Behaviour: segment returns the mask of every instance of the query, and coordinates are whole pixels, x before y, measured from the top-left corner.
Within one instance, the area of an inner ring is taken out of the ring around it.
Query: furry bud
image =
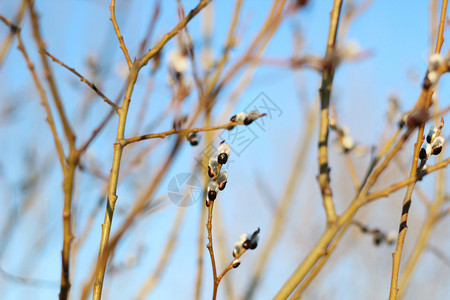
[[[214,201],[216,199],[218,191],[219,191],[219,186],[216,181],[212,181],[208,184],[207,191],[207,196],[209,200]]]
[[[252,122],[258,118],[259,118],[260,114],[258,110],[251,110],[246,116],[244,120],[244,124],[247,125],[251,124]]]
[[[231,151],[230,145],[224,142],[226,141],[222,141],[218,149],[218,155],[217,160],[219,164],[226,164],[227,161]]]
[[[210,158],[208,168],[208,174],[210,178],[212,178],[216,176],[219,172],[219,164],[216,158]]]

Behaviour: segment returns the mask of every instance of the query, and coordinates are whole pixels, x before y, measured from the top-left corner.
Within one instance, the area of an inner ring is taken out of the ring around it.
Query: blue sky
[[[263,239],[270,229],[274,206],[282,195],[298,148],[305,143],[311,144],[303,174],[298,180],[294,205],[288,216],[288,226],[274,252],[255,299],[270,299],[312,247],[324,228],[325,218],[315,177],[317,173],[316,133],[313,140],[300,140],[305,118],[305,106],[313,106],[320,83],[320,74],[310,70],[296,70],[275,66],[259,66],[249,84],[241,94],[235,107],[228,104],[235,87],[242,81],[242,71],[218,97],[218,104],[213,112],[213,124],[224,124],[231,115],[244,110],[252,103],[266,97],[281,111],[266,119],[264,125],[253,124],[249,127],[256,138],[241,154],[235,156],[227,170],[229,177],[227,188],[219,195],[218,213],[213,218],[222,223],[226,233],[224,254],[231,260],[232,247],[242,233],[261,228],[261,246],[268,242]],[[2,103],[19,103],[19,108],[0,128],[0,139],[5,141],[0,160],[4,211],[0,210],[0,230],[10,212],[25,200],[19,184],[29,172],[30,160],[40,169],[53,164],[35,194],[37,198],[31,210],[17,210],[19,220],[0,259],[0,266],[11,273],[58,282],[60,277],[61,223],[62,199],[60,170],[56,165],[53,144],[43,110],[22,56],[13,46],[0,69]],[[356,42],[361,50],[371,54],[362,61],[344,63],[337,69],[333,89],[333,99],[341,122],[347,126],[356,141],[365,145],[377,144],[383,134],[388,97],[393,94],[399,95],[402,110],[408,110],[416,101],[426,69],[430,46],[429,5],[426,1],[381,1],[375,2],[350,24],[347,34],[338,41],[340,46]],[[86,65],[88,56],[100,65],[99,86],[108,97],[114,99],[125,81],[118,71],[125,62],[111,23],[108,1],[95,0],[51,1],[35,1],[48,51],[89,78],[95,77]],[[387,296],[389,285],[392,247],[373,247],[370,238],[351,228],[327,266],[305,294],[305,299],[323,299],[329,295],[336,299],[379,299]],[[139,220],[119,246],[112,264],[120,265],[143,249],[137,265],[106,278],[105,299],[131,299],[143,281],[154,269],[179,207],[166,200],[164,208]],[[289,58],[294,54],[324,56],[332,1],[312,1],[305,9],[286,18],[264,51],[264,58]],[[175,251],[158,285],[148,299],[173,299],[194,296],[198,223],[202,200],[187,207]],[[84,141],[109,108],[74,76],[58,65],[52,64],[71,122],[77,123],[78,142]],[[143,122],[139,135],[160,116],[171,100],[166,66],[167,54],[177,46],[174,39],[163,48],[163,65],[154,78],[153,89],[143,120],[137,119],[150,77],[149,67],[142,69],[134,92],[126,134],[132,135],[137,122]],[[117,213],[114,218],[113,231],[120,225],[133,200],[146,185],[175,138],[169,137],[118,186]],[[131,56],[135,56],[152,14],[154,0],[117,1],[117,19]],[[103,182],[87,173],[77,177],[74,207],[76,214],[75,234],[79,235],[89,215],[103,196]],[[240,41],[230,54],[232,63],[240,56],[262,24],[271,6],[271,1],[244,1],[238,30]],[[103,203],[94,220],[93,228],[78,256],[72,291],[73,299],[77,299],[84,281],[96,258],[104,211]],[[358,216],[385,230],[397,229],[402,196],[401,192],[367,207]],[[335,150],[330,154],[332,183],[338,210],[342,211],[352,199],[352,185],[341,153]],[[106,176],[111,166],[117,119],[113,119],[87,152],[85,159],[87,163],[95,161]],[[214,16],[212,46],[216,57],[221,53],[232,13],[234,1],[213,1]],[[156,196],[166,196],[168,183],[177,174],[191,172],[205,145],[193,148],[186,144],[165,177]],[[59,293],[58,288],[41,289],[10,282],[0,277],[0,290],[5,291],[5,299],[19,299],[31,296],[35,299],[53,299]],[[240,267],[228,274],[237,295],[243,294],[261,248],[244,255]],[[177,23],[176,1],[162,1],[161,14],[152,38],[152,46]],[[412,281],[416,284],[438,272],[448,279],[450,271],[434,256],[426,252]],[[412,245],[425,213],[423,205],[415,200],[408,237]],[[210,262],[205,248],[205,261],[202,299],[209,299],[212,290]],[[38,59],[27,16],[23,25],[22,37],[35,63]],[[195,50],[203,47],[200,16],[190,22],[188,28],[193,37]],[[0,14],[13,18],[19,1],[5,1],[0,4]],[[139,149],[157,141],[145,141],[126,150],[123,160],[128,163]],[[441,299],[450,293],[447,283],[437,280],[435,299]],[[438,90],[442,107],[448,105],[446,79],[444,75]],[[152,128],[152,132],[169,130],[172,125],[172,114]],[[294,50],[293,31],[301,29],[304,48]],[[357,175],[365,174],[369,157],[354,158],[358,165]],[[408,299],[419,299],[426,287],[412,285]],[[385,186],[399,176],[394,167],[377,187]],[[196,102],[194,92],[181,107],[187,114]],[[90,96],[94,100],[84,116],[79,107]],[[198,1],[182,1],[187,13]],[[426,189],[434,185],[432,177],[419,184]],[[431,240],[446,250],[450,246],[448,241]],[[409,166],[412,146],[402,156]],[[9,30],[1,25],[0,38],[5,37]],[[218,295],[225,297],[223,284]],[[45,244],[38,243],[40,237],[45,237]],[[232,114],[221,117],[228,108]],[[443,52],[450,46],[444,41]],[[219,260],[219,271],[225,267]],[[442,231],[437,237],[447,236]],[[368,268],[357,268],[366,263]],[[32,158],[26,161],[26,152]],[[410,254],[409,243],[405,251]]]

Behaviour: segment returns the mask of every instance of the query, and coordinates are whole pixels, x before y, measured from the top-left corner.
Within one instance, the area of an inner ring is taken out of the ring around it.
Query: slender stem
[[[367,201],[373,201],[382,197],[386,197],[390,195],[392,193],[402,188],[418,181],[420,179],[415,175],[411,177],[409,177],[397,183],[395,183],[384,189],[380,191],[368,194],[367,199]],[[428,166],[426,172],[426,174],[430,174],[430,173],[440,169],[444,168],[450,164],[450,158],[448,158],[432,166]]]
[[[164,36],[157,45],[142,57],[131,65],[127,83],[127,87],[122,105],[118,111],[119,119],[116,141],[114,144],[114,154],[112,166],[110,174],[110,180],[107,205],[105,213],[105,218],[102,227],[102,231],[95,279],[93,295],[93,300],[100,300],[103,283],[108,258],[110,251],[106,251],[108,245],[115,206],[118,197],[116,193],[120,166],[123,149],[126,145],[124,137],[125,127],[129,107],[134,86],[141,68],[155,55],[161,50],[163,46],[181,30],[186,26],[188,22],[204,8],[211,0],[201,0],[199,4],[181,21],[175,26],[173,30],[166,34]],[[112,0],[110,8],[111,12],[111,19],[115,28],[116,33],[121,41],[121,46],[127,58],[127,52],[115,21],[114,10],[114,0]],[[132,222],[132,220],[124,224],[124,228],[128,228]],[[120,238],[120,231],[115,240],[116,243]],[[128,57],[126,62],[131,63]]]
[[[212,228],[212,218],[214,203],[214,201],[211,201],[208,210],[208,218],[206,226],[208,234],[208,243],[206,246],[209,252],[211,260],[213,275],[213,287],[214,285],[213,294],[213,300],[216,299],[218,283],[217,285],[217,272],[215,260],[213,247]]]
[[[79,77],[81,81],[88,85],[92,89],[108,104],[117,112],[119,108],[117,105],[110,100],[96,87],[94,83],[93,83],[88,80],[73,68],[71,68],[51,54],[47,51],[45,51],[45,54],[50,57],[53,61],[59,64],[70,71],[78,77]]]
[[[416,182],[412,182],[408,186],[403,202],[397,243],[395,252],[392,254],[393,260],[389,300],[396,300],[399,290],[398,285],[398,281],[401,258],[407,229],[407,223],[409,211],[411,204],[411,198]],[[417,140],[414,149],[414,154],[411,168],[410,177],[414,177],[417,171],[418,159],[420,148],[423,140],[424,124],[421,124],[418,131]],[[443,33],[448,1],[447,0],[443,0],[441,11],[440,23],[435,53],[440,53],[441,48],[443,41]],[[428,110],[431,105],[431,100],[432,92],[422,93],[424,95],[422,104],[424,108]]]
[[[243,1],[244,0],[236,0],[232,19],[231,24],[228,31],[226,40],[225,45],[221,59],[219,60],[217,68],[213,76],[208,80],[207,91],[211,92],[218,80],[222,72],[225,65],[228,61],[229,52],[231,49],[234,42],[235,35],[235,31],[238,21]]]
[[[11,48],[12,43],[14,38],[14,35],[17,35],[17,31],[15,30],[22,22],[25,15],[26,10],[27,6],[27,1],[23,0],[19,10],[18,10],[17,14],[14,19],[14,26],[15,27],[11,26],[11,30],[9,34],[3,41],[2,46],[0,50],[0,68],[8,52]]]
[[[60,164],[63,172],[66,168],[65,157],[62,144],[58,134],[53,116],[48,99],[45,92],[42,84],[37,74],[34,66],[23,43],[21,36],[21,29],[16,25],[6,18],[0,14],[0,19],[7,25],[11,28],[11,31],[14,31],[17,39],[19,52],[21,52],[27,64],[27,66],[32,76],[32,78],[41,98],[41,103],[45,110],[46,114],[46,119],[49,125],[52,134],[56,149]]]
[[[125,146],[132,143],[138,142],[144,140],[158,138],[164,138],[169,135],[178,134],[188,135],[191,133],[203,132],[210,131],[214,131],[220,129],[229,129],[237,125],[243,125],[243,122],[229,122],[225,124],[217,126],[210,127],[196,128],[189,128],[176,130],[172,129],[168,131],[159,133],[149,134],[131,138],[128,138],[123,141],[123,145]],[[261,114],[260,117],[267,115],[265,114]]]
[[[405,292],[405,289],[407,285],[415,267],[420,257],[427,245],[432,229],[436,222],[439,218],[440,211],[445,201],[445,197],[442,186],[444,181],[443,171],[438,173],[438,194],[435,202],[431,206],[428,212],[427,217],[424,223],[421,227],[421,231],[418,238],[410,257],[404,269],[404,272],[400,279],[399,289],[399,293],[398,298],[401,299]]]
[[[329,113],[331,90],[334,77],[335,68],[335,64],[328,64],[325,68],[322,75],[322,83],[319,91],[321,102],[321,106],[319,132],[319,145],[318,152],[319,174],[318,179],[322,196],[328,224],[335,222],[337,217],[332,196],[332,191],[330,185],[330,171],[328,159],[328,143],[329,121]],[[326,53],[326,57],[331,57],[335,49],[337,37],[338,27],[343,0],[335,0],[331,14],[330,25]]]
[[[217,278],[216,281],[217,285],[219,285],[222,279],[226,274],[226,273],[232,269],[233,269],[233,263],[235,260],[240,258],[247,250],[248,249],[243,249],[240,253],[235,256],[233,260],[222,272]]]
[[[190,20],[194,17],[205,7],[213,0],[201,0],[197,6],[189,12],[189,14],[175,26],[173,30],[165,34],[161,40],[150,50],[142,57],[140,59],[141,66],[147,64],[150,59],[162,49],[164,45],[184,28]]]
[[[203,281],[204,252],[205,237],[204,230],[204,225],[206,221],[206,210],[209,210],[205,205],[201,205],[198,229],[197,259],[197,268],[195,284],[195,295],[194,299],[201,299],[201,289]],[[205,126],[210,126],[211,120],[211,110],[206,109],[205,114],[205,118],[204,122]],[[205,135],[204,145],[208,145],[213,142],[213,137],[211,132],[206,132]],[[207,186],[210,179],[207,172],[203,172],[203,178],[204,186],[203,191],[207,191]],[[204,166],[208,166],[209,157],[206,155],[203,156],[202,165]],[[205,197],[207,193],[203,193],[203,197]]]
[[[33,7],[33,0],[28,0],[28,4],[30,12],[34,39],[35,39],[38,47],[42,65],[43,65],[44,69],[45,77],[47,80],[57,111],[62,123],[64,132],[70,148],[75,148],[75,135],[70,125],[66,114],[63,107],[63,103],[60,97],[47,57],[45,53],[45,48],[46,46],[42,38],[41,33],[39,28],[39,24],[38,17]]]
[[[416,180],[408,185],[406,193],[403,202],[402,207],[402,211],[398,236],[396,250],[392,255],[393,257],[393,262],[390,293],[389,300],[395,300],[397,297],[398,290],[397,283],[398,279],[400,262],[401,258],[404,241],[406,234],[407,228],[407,222],[411,200],[412,193],[414,189]],[[424,127],[425,126],[421,125],[418,131],[418,135],[416,144],[414,148],[414,152],[413,161],[410,174],[410,177],[416,177],[418,157],[423,135]]]
[[[115,208],[115,205],[118,197],[116,194],[121,159],[124,145],[123,143],[128,110],[131,101],[131,97],[138,74],[139,69],[133,67],[130,71],[127,88],[122,106],[118,109],[119,119],[116,140],[114,144],[114,153],[112,165],[110,173],[110,180],[108,192],[108,198],[104,221],[102,228],[102,232],[98,257],[98,261],[102,261],[105,250],[108,243],[111,229],[111,225]],[[106,262],[97,271],[93,294],[93,300],[99,300],[101,297],[103,283],[106,267]]]
[[[71,227],[73,191],[76,167],[78,163],[78,154],[69,151],[68,165],[64,175],[63,186],[64,194],[63,223],[63,242],[62,257],[61,280],[60,300],[64,299],[68,299],[68,297],[71,285],[69,275],[70,277],[70,252],[71,244],[74,238]]]
[[[122,34],[121,34],[116,20],[115,11],[115,0],[111,0],[110,9],[111,16],[110,20],[112,21],[114,29],[119,40],[120,46],[125,57],[127,62],[128,68],[129,66],[130,70],[133,64],[130,58],[127,48],[126,48]]]
[[[436,42],[436,48],[435,52],[438,53],[440,53],[442,45],[444,41],[443,35],[445,23],[446,14],[448,2],[448,0],[443,0],[442,5],[441,12],[440,21],[439,25],[438,38]]]
[[[41,61],[54,103],[58,112],[69,148],[69,152],[67,158],[67,163],[62,161],[63,167],[63,190],[64,194],[63,223],[63,242],[62,255],[61,278],[60,292],[59,296],[60,300],[64,300],[68,298],[71,286],[70,279],[70,250],[73,239],[71,228],[73,190],[75,177],[75,173],[79,158],[79,151],[76,150],[75,141],[76,136],[69,123],[68,118],[64,110],[62,100],[60,97],[46,54],[45,45],[40,31],[38,17],[34,9],[32,0],[27,2],[31,17],[32,29],[34,38],[38,47]]]

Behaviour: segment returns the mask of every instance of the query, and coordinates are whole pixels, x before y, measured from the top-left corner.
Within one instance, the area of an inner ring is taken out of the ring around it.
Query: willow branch
[[[228,122],[227,124],[211,127],[195,128],[177,129],[179,130],[172,129],[168,131],[159,133],[149,134],[131,138],[128,138],[123,141],[123,145],[125,146],[132,143],[138,142],[143,140],[159,138],[164,138],[170,135],[177,134],[188,135],[192,133],[211,131],[222,129],[230,129],[237,125],[243,125],[243,122]],[[265,116],[265,114],[261,114],[260,117]]]
[[[128,67],[131,69],[132,65],[133,65],[128,52],[127,48],[126,48],[122,34],[121,34],[116,20],[115,11],[115,0],[111,0],[110,9],[111,16],[110,19],[112,21],[114,29],[119,40],[120,46],[125,57],[127,62]]]
[[[319,130],[319,147],[318,152],[319,174],[318,179],[323,200],[323,203],[327,217],[327,221],[329,224],[335,222],[337,218],[332,195],[332,191],[330,185],[330,171],[328,159],[328,144],[329,122],[329,113],[331,90],[334,77],[335,65],[331,64],[325,68],[322,75],[322,83],[319,92],[321,103],[320,121]],[[335,49],[338,27],[342,4],[343,0],[335,0],[331,14],[330,25],[326,53],[326,57],[330,57]]]
[[[416,182],[414,182],[410,184],[409,183],[402,206],[402,212],[400,222],[398,238],[395,252],[392,254],[393,258],[391,282],[389,300],[396,300],[399,291],[398,284],[398,280],[400,265],[404,242],[407,230],[407,223],[409,211],[411,204],[411,196]],[[420,148],[423,140],[424,124],[421,124],[418,131],[418,135],[414,150],[413,162],[411,168],[410,177],[415,176],[417,171],[418,159]],[[439,29],[435,53],[440,53],[441,48],[443,41],[443,33],[448,1],[447,0],[443,0],[441,11],[441,16]],[[428,110],[431,105],[431,100],[432,92],[424,93],[423,102],[423,107]]]
[[[197,6],[189,12],[189,14],[174,27],[170,32],[166,33],[160,41],[150,50],[142,57],[139,60],[140,65],[142,66],[148,63],[148,61],[162,49],[166,43],[182,30],[192,18],[196,16],[201,10],[209,4],[213,0],[201,0]]]
[[[444,172],[442,171],[438,173],[437,186],[437,195],[436,199],[428,211],[426,219],[423,225],[412,252],[405,266],[403,274],[400,279],[399,290],[399,298],[401,299],[405,293],[407,285],[415,268],[420,257],[426,247],[433,227],[436,223],[439,218],[440,212],[443,205],[445,201],[444,188]]]
[[[0,20],[2,20],[6,25],[10,26],[12,31],[14,31],[18,42],[18,49],[22,54],[26,62],[41,99],[41,103],[45,110],[47,118],[46,119],[49,125],[52,134],[56,149],[56,150],[63,173],[66,167],[65,162],[65,157],[62,144],[58,134],[53,116],[47,96],[37,74],[34,66],[23,43],[21,36],[21,29],[6,18],[0,14]]]
[[[105,96],[93,83],[88,80],[73,68],[71,68],[51,54],[47,51],[45,51],[45,54],[50,57],[53,61],[59,64],[65,68],[70,71],[78,77],[79,77],[80,81],[84,82],[86,84],[95,92],[108,104],[117,112],[119,108],[119,107]]]
[[[43,65],[46,78],[56,107],[63,126],[64,132],[70,148],[75,148],[75,135],[70,125],[66,114],[64,110],[62,101],[60,97],[53,75],[45,53],[45,48],[46,46],[42,38],[41,33],[39,27],[38,17],[33,7],[33,0],[28,0],[28,6],[30,11],[32,26],[33,35],[38,47],[42,65]]]
[[[14,25],[12,21],[9,26],[11,30],[7,37],[3,40],[2,46],[0,52],[0,67],[3,62],[12,45],[14,37],[17,33],[16,29],[18,29],[20,24],[21,24],[25,14],[26,10],[26,5],[27,1],[23,0],[21,5],[14,20]]]

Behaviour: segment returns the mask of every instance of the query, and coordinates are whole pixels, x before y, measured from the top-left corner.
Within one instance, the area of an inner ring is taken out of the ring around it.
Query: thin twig
[[[38,47],[42,65],[43,65],[46,79],[50,88],[51,93],[60,118],[64,129],[65,136],[69,144],[69,147],[74,148],[75,146],[75,136],[74,132],[69,123],[68,118],[65,112],[63,107],[63,103],[61,99],[55,82],[54,77],[49,64],[45,53],[46,49],[45,50],[46,46],[42,38],[40,30],[39,25],[38,17],[33,7],[33,0],[28,0],[28,4],[31,16],[33,35]]]
[[[6,24],[12,28],[14,28],[15,33],[18,43],[18,49],[22,54],[27,64],[27,66],[32,76],[35,85],[39,93],[41,99],[41,103],[45,110],[47,118],[46,119],[49,125],[53,138],[58,156],[61,167],[63,172],[64,172],[66,166],[65,163],[65,157],[62,144],[58,134],[53,116],[47,96],[37,74],[34,66],[23,43],[21,36],[21,30],[9,20],[0,14],[0,19]]]
[[[11,48],[13,42],[14,36],[18,34],[17,33],[16,29],[18,29],[20,25],[21,24],[26,11],[26,5],[27,1],[23,0],[21,5],[14,20],[14,25],[11,21],[9,25],[11,30],[7,37],[6,36],[4,40],[0,51],[0,68],[8,52]]]
[[[131,138],[128,138],[123,141],[123,145],[125,146],[132,143],[138,142],[144,140],[158,138],[164,138],[169,135],[177,134],[188,135],[192,133],[202,132],[209,131],[213,131],[221,129],[229,129],[237,125],[243,125],[243,122],[228,122],[227,124],[211,127],[198,128],[194,128],[178,129],[179,130],[172,129],[168,131],[159,133],[149,134]],[[260,117],[266,116],[265,114],[261,114]]]
[[[173,30],[165,34],[161,40],[150,50],[143,56],[139,60],[140,65],[143,66],[148,63],[148,61],[162,49],[166,43],[182,30],[192,18],[196,16],[201,10],[209,4],[213,0],[201,0],[197,6],[189,12],[189,14],[173,28]]]
[[[100,299],[103,285],[103,279],[100,283],[98,279],[100,275],[104,275],[109,257],[112,253],[123,236],[135,222],[139,215],[145,212],[148,207],[148,205],[161,181],[168,170],[180,148],[180,139],[178,138],[175,143],[166,160],[162,164],[155,177],[151,179],[146,190],[134,201],[134,205],[130,210],[130,212],[119,229],[118,229],[116,234],[110,239],[108,234],[108,241],[104,245],[101,254],[96,262],[95,267],[88,280],[83,287],[81,299],[86,299],[92,283],[94,283],[94,294],[93,299]],[[111,226],[111,222],[107,225]]]
[[[214,85],[216,86],[210,86],[212,96],[213,95],[218,95],[225,84],[229,82],[241,69],[244,66],[250,62],[257,65],[259,58],[262,54],[262,52],[267,45],[270,39],[280,24],[282,19],[286,1],[282,0],[280,1],[274,1],[270,13],[267,17],[263,26],[242,57],[232,66],[230,68],[228,72],[224,74],[223,78]]]
[[[81,81],[88,85],[95,92],[108,104],[117,112],[119,108],[119,107],[105,96],[93,83],[88,80],[73,68],[71,68],[51,54],[47,51],[45,51],[45,54],[50,57],[53,61],[59,64],[73,73],[78,77],[79,77]]]
[[[206,222],[206,211],[209,209],[204,205],[200,205],[200,214],[198,228],[197,258],[197,267],[195,285],[195,293],[194,299],[200,299],[201,293],[201,289],[203,281],[204,250],[205,238],[204,229],[204,225]],[[206,192],[208,183],[210,179],[206,171],[203,174],[203,179],[204,185],[203,189],[204,193],[202,194],[203,200],[206,196]],[[206,110],[204,122],[205,126],[210,126],[211,122],[211,110]],[[209,145],[213,140],[212,132],[205,132],[205,145]],[[202,165],[207,167],[209,159],[206,154],[202,158]]]
[[[213,295],[212,299],[215,300],[217,295],[217,290],[218,286],[216,282],[217,278],[217,271],[213,247],[212,228],[212,218],[214,203],[212,200],[208,209],[208,215],[207,222],[206,226],[208,235],[208,241],[209,241],[206,246],[209,252],[211,260],[213,277]]]
[[[335,222],[337,218],[332,195],[332,191],[330,185],[330,170],[328,160],[328,143],[329,121],[329,111],[331,91],[335,69],[334,65],[331,64],[323,70],[322,83],[319,92],[321,103],[320,121],[319,130],[319,145],[318,152],[319,174],[318,179],[319,183],[328,224]],[[342,4],[343,0],[335,0],[333,6],[330,19],[330,26],[326,51],[326,57],[331,56],[335,48],[337,37],[338,27]]]
[[[112,21],[114,29],[119,40],[120,46],[125,57],[127,62],[128,68],[129,66],[130,70],[133,64],[131,60],[127,49],[125,45],[123,37],[120,31],[116,20],[115,11],[115,0],[111,0],[110,9],[111,16],[110,19]]]
[[[393,259],[392,268],[392,272],[390,289],[389,300],[396,300],[399,291],[398,284],[398,280],[400,265],[404,242],[407,230],[407,223],[409,211],[411,204],[411,196],[415,186],[415,182],[409,184],[402,205],[402,211],[397,242],[396,249],[392,255]],[[414,177],[417,172],[418,158],[421,145],[423,140],[424,124],[421,124],[418,131],[417,140],[414,149],[414,154],[411,168],[410,177]],[[435,53],[440,53],[441,48],[443,41],[443,35],[445,19],[447,8],[448,0],[443,0],[441,11],[441,17]],[[427,93],[422,93],[425,96],[421,98],[423,107],[428,111],[428,109],[431,105],[431,101],[432,91]],[[419,106],[419,100],[417,104]]]
[[[433,203],[428,211],[426,219],[424,223],[421,227],[421,230],[416,242],[414,249],[409,258],[406,264],[404,269],[403,274],[400,279],[399,288],[399,293],[398,298],[401,299],[406,292],[406,288],[415,268],[420,257],[427,245],[433,226],[435,225],[439,218],[440,211],[445,201],[444,188],[444,178],[443,169],[438,173],[437,186],[437,192],[436,199]]]
[[[227,36],[224,47],[223,53],[217,65],[217,68],[214,74],[210,80],[208,80],[207,89],[208,92],[212,91],[213,88],[216,84],[222,72],[224,67],[228,60],[229,53],[234,43],[236,26],[237,26],[242,5],[243,0],[236,0],[234,7],[232,19],[231,24],[228,30]]]
[[[71,244],[73,240],[72,227],[72,202],[76,168],[78,164],[80,153],[76,148],[75,143],[76,136],[70,125],[66,114],[63,107],[63,103],[61,99],[48,61],[45,52],[45,44],[42,38],[39,26],[38,17],[34,9],[32,0],[27,1],[31,17],[32,29],[34,38],[38,47],[41,60],[47,81],[64,130],[65,136],[68,142],[69,148],[66,161],[66,166],[64,170],[63,178],[64,205],[62,214],[63,220],[63,241],[62,254],[61,277],[61,283],[59,296],[60,300],[64,300],[68,298],[71,285],[70,280],[70,258]]]
[[[0,268],[0,276],[1,276],[3,280],[34,287],[39,288],[56,289],[59,287],[59,283],[55,281],[51,281],[42,279],[24,277],[22,276],[14,275],[8,272],[1,267]]]
[[[161,8],[161,0],[157,0],[159,1],[156,1],[153,9],[153,13],[149,23],[148,30],[145,36],[140,45],[138,53],[138,57],[142,56],[144,54],[145,48],[147,45],[149,40],[150,40],[155,27],[156,22],[160,14]]]
[[[118,109],[119,119],[116,142],[114,145],[114,156],[111,171],[107,207],[105,213],[105,218],[102,230],[98,260],[96,271],[96,278],[94,288],[93,300],[100,300],[101,294],[108,256],[106,250],[109,240],[111,226],[115,205],[117,198],[116,194],[118,179],[120,164],[124,146],[124,134],[128,111],[129,106],[135,83],[137,79],[140,69],[155,55],[161,50],[163,46],[183,28],[187,25],[187,23],[205,7],[211,0],[202,0],[182,21],[177,24],[173,30],[166,34],[155,47],[137,61],[131,66],[127,81],[127,88],[122,106]],[[112,20],[115,20],[114,11],[114,0],[111,1],[111,19],[116,29],[117,24]],[[125,47],[124,52],[127,58],[127,52]],[[128,56],[127,61],[131,62]],[[117,27],[116,33],[119,31]]]
[[[248,249],[243,249],[241,252],[236,255],[234,259],[222,272],[216,279],[217,287],[224,276],[225,276],[227,272],[234,268],[233,265],[234,261],[240,258],[247,250]]]
[[[418,181],[419,181],[419,179],[416,174],[415,176],[411,176],[404,180],[397,183],[395,183],[388,187],[380,191],[368,194],[367,199],[367,201],[372,201],[379,198],[388,196],[392,193],[402,188]],[[448,158],[434,165],[430,166],[427,167],[426,174],[429,174],[437,170],[444,168],[450,164],[450,158]]]

